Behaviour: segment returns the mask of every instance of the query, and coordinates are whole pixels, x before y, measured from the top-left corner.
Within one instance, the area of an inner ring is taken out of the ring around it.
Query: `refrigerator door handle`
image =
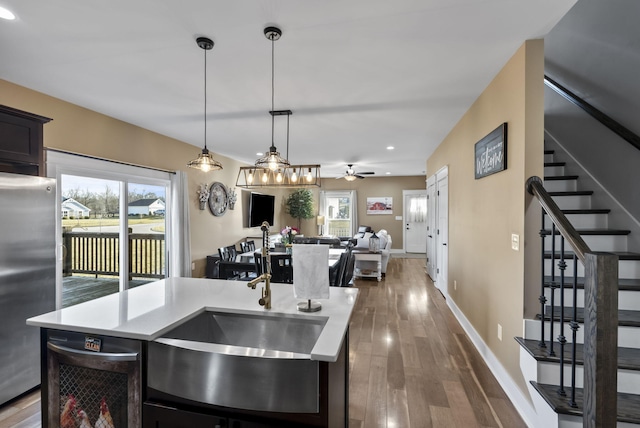
[[[139,353],[135,352],[131,353],[110,353],[98,352],[76,349],[58,345],[51,342],[47,342],[47,347],[52,351],[66,356],[75,357],[81,356],[95,358],[105,361],[137,361],[139,357]]]

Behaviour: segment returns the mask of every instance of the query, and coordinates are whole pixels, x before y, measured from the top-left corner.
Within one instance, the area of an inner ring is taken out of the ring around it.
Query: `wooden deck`
[[[67,307],[118,292],[119,288],[119,279],[116,277],[109,277],[81,276],[76,275],[63,278],[63,287],[62,306]],[[152,279],[130,280],[130,288],[134,288],[140,285],[156,280]]]

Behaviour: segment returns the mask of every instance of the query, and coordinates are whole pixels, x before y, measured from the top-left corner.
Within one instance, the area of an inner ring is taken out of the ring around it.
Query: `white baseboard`
[[[537,418],[535,409],[529,399],[516,384],[508,373],[496,357],[476,331],[452,299],[446,299],[448,305],[493,374],[512,402],[522,418],[529,427],[536,427],[535,422]]]

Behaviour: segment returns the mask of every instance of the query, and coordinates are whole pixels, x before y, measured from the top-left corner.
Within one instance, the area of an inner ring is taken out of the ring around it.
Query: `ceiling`
[[[205,35],[216,43],[207,56],[208,129],[207,142],[209,150],[250,164],[271,145],[271,44],[262,33],[266,25],[276,25],[283,31],[282,39],[275,42],[275,110],[291,109],[289,159],[293,163],[321,163],[323,177],[341,176],[351,162],[356,170],[399,176],[424,174],[428,157],[526,38],[542,38],[577,0],[225,0],[195,0],[169,1],[147,0],[57,0],[0,0],[0,5],[11,10],[17,17],[14,21],[0,20],[0,78],[200,147],[204,141],[204,52],[194,40]],[[286,152],[286,116],[275,117],[275,143],[281,153]]]

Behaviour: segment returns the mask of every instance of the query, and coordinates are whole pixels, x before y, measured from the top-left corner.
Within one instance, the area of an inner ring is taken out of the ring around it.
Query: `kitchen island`
[[[348,325],[358,292],[355,288],[330,288],[330,298],[322,301],[322,311],[302,314],[298,311],[291,284],[271,284],[272,309],[266,310],[258,305],[259,291],[246,288],[246,282],[187,278],[169,278],[29,319],[27,323],[41,328],[43,426],[58,427],[63,415],[86,418],[92,427],[95,419],[108,417],[121,421],[113,426],[176,427],[180,426],[261,427],[276,426],[343,427],[348,425]],[[96,394],[94,389],[119,383],[127,385],[119,398],[107,391]],[[63,378],[78,367],[86,367],[89,372],[80,374],[89,379],[68,381]],[[77,396],[81,383],[97,397],[99,404]],[[95,375],[113,371],[120,380],[96,380]]]

